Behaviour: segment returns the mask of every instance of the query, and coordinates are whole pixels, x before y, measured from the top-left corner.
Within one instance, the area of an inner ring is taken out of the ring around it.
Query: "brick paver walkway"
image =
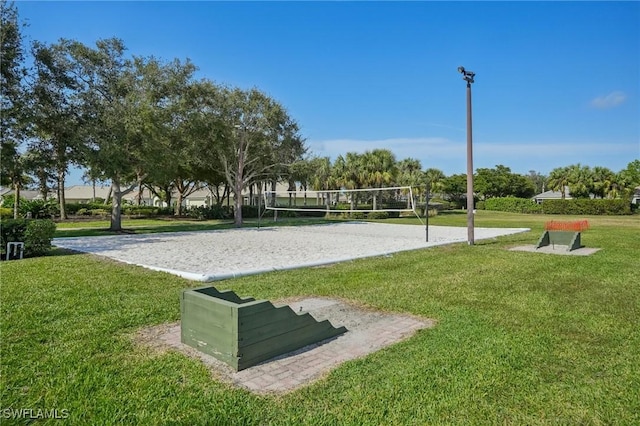
[[[286,393],[318,379],[345,361],[359,358],[410,337],[418,330],[434,326],[434,321],[412,316],[379,312],[360,308],[343,301],[320,298],[309,298],[288,304],[297,312],[308,312],[320,321],[328,318],[335,327],[344,326],[349,330],[344,334],[320,343],[307,346],[298,350],[275,358],[244,370],[237,372],[222,362],[180,342],[180,324],[174,324],[155,327],[142,331],[143,341],[156,347],[164,349],[175,349],[202,360],[218,378],[257,393]]]

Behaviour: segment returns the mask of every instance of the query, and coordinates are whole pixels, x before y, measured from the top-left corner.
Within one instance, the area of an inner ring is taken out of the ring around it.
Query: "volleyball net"
[[[396,187],[351,189],[308,191],[263,191],[263,205],[266,210],[302,212],[349,213],[362,213],[366,214],[375,212],[402,213],[412,213],[420,217],[416,209],[416,202],[412,188],[408,186],[400,186]]]

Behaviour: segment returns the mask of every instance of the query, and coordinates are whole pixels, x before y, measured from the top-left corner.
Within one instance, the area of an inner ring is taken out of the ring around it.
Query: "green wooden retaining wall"
[[[327,320],[318,322],[309,313],[297,314],[288,306],[276,307],[269,301],[240,297],[232,291],[219,291],[212,286],[183,290],[181,298],[181,341],[228,364],[237,371],[247,368],[274,357],[341,334],[347,331],[345,327],[336,328]]]

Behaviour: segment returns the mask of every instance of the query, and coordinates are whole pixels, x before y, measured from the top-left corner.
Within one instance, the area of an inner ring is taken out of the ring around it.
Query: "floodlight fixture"
[[[464,67],[460,66],[458,68],[458,72],[459,72],[464,75],[463,76],[463,80],[467,81],[468,86],[472,83],[474,83],[474,79],[475,73],[471,71],[466,70]]]

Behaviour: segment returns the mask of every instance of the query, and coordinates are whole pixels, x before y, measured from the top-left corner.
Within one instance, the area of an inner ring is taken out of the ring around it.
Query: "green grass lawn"
[[[140,328],[180,320],[179,295],[182,289],[200,285],[177,277],[86,255],[54,250],[51,256],[1,263],[1,373],[0,416],[8,409],[68,409],[67,424],[283,424],[337,425],[424,424],[484,425],[489,424],[640,424],[640,221],[638,217],[589,217],[592,229],[583,234],[583,245],[603,249],[591,256],[560,256],[507,251],[510,246],[536,243],[545,221],[573,218],[510,214],[479,211],[475,226],[531,227],[531,232],[480,242],[473,246],[458,244],[396,254],[391,257],[365,259],[321,268],[279,272],[216,283],[218,288],[267,299],[312,295],[343,298],[381,310],[408,313],[436,319],[437,327],[416,333],[412,338],[363,358],[345,363],[317,383],[283,396],[258,396],[217,381],[201,363],[176,352],[160,353],[135,345],[131,336]],[[432,218],[431,224],[465,226],[466,215],[451,213]]]

